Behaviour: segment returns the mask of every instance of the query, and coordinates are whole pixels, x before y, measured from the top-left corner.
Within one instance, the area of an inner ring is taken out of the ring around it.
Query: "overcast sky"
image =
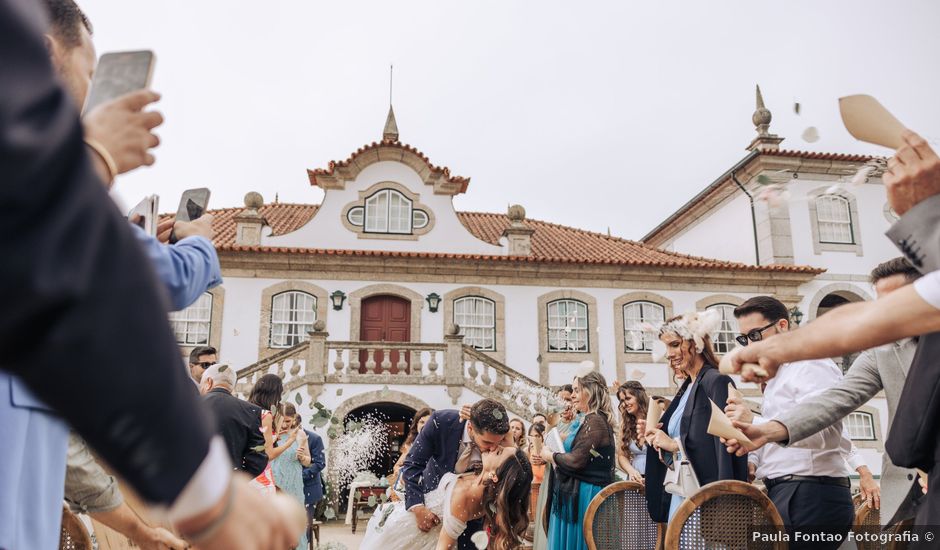
[[[157,52],[154,88],[164,95],[159,107],[166,117],[155,166],[120,178],[118,194],[129,208],[150,192],[161,195],[161,211],[173,211],[184,188],[205,186],[213,189],[210,207],[239,206],[248,191],[260,191],[267,201],[318,203],[323,193],[309,185],[305,169],[323,167],[380,138],[388,107],[388,65],[395,63],[394,102],[401,138],[453,173],[472,178],[468,193],[455,199],[457,210],[503,212],[511,202],[526,206],[528,217],[638,239],[738,160],[753,137],[754,83],[759,83],[774,120],[770,130],[785,137],[784,149],[883,154],[888,151],[854,141],[841,124],[836,98],[853,93],[869,93],[880,99],[902,122],[932,139],[940,138],[940,1],[645,2],[475,1],[360,1],[78,0],[93,22],[98,52],[147,48]],[[817,126],[820,140],[809,144],[799,137],[807,126]],[[802,103],[801,116],[793,112],[794,100]]]

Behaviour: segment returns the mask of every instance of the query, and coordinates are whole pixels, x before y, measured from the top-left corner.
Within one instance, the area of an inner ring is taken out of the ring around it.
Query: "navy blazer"
[[[424,495],[437,487],[443,475],[454,471],[466,422],[460,420],[458,410],[441,410],[432,413],[424,427],[419,433],[406,458],[401,471],[405,486],[405,499],[406,509],[424,503]]]
[[[311,458],[311,465],[303,468],[302,475],[304,486],[305,506],[313,506],[323,498],[323,489],[321,481],[321,472],[325,468],[324,445],[321,437],[312,431],[304,430],[307,436],[308,448]]]
[[[680,423],[681,440],[701,486],[720,480],[733,480],[747,481],[747,456],[739,457],[729,454],[719,438],[706,433],[711,413],[711,405],[709,400],[713,401],[723,410],[727,403],[728,393],[728,384],[734,382],[729,376],[720,374],[715,366],[706,364],[699,373],[696,383],[689,398]],[[663,482],[667,468],[661,461],[655,448],[648,446],[645,476],[646,495],[650,517],[657,522],[667,522],[670,503],[672,495],[664,491]],[[679,399],[674,399],[661,418],[664,432],[669,421],[679,403]],[[687,391],[691,381],[687,379],[681,388]]]

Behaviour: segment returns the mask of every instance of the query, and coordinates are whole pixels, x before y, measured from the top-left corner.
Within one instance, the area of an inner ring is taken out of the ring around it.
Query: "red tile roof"
[[[813,267],[776,265],[756,266],[697,257],[660,250],[641,243],[542,221],[527,219],[524,223],[534,231],[532,238],[532,255],[524,257],[494,255],[415,252],[397,252],[385,250],[339,250],[290,247],[244,246],[235,244],[235,217],[244,208],[226,208],[210,211],[215,217],[213,224],[216,231],[215,245],[221,251],[280,252],[307,254],[393,257],[439,258],[520,262],[540,262],[636,266],[799,273],[814,274],[824,271]],[[259,211],[273,229],[274,236],[290,233],[306,224],[317,211],[318,205],[294,204],[266,204]],[[458,217],[471,234],[486,242],[497,245],[503,232],[511,223],[506,214],[458,212]]]
[[[865,162],[877,158],[884,158],[868,155],[835,153],[813,152],[794,150],[778,150],[776,151],[762,151],[761,155],[795,158],[801,158],[815,160],[829,160],[849,162]]]

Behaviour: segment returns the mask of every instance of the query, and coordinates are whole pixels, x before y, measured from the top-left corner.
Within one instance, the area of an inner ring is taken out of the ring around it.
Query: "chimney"
[[[525,209],[520,205],[511,205],[508,210],[508,216],[511,222],[510,227],[504,230],[502,236],[508,239],[509,248],[508,255],[513,256],[528,256],[532,255],[531,238],[535,230],[528,227],[524,223],[526,215]]]
[[[262,195],[256,192],[250,192],[245,195],[244,201],[245,205],[245,209],[238,213],[233,220],[236,222],[236,244],[246,246],[257,246],[261,244],[261,232],[262,228],[266,223],[263,217],[260,215],[259,210],[263,205],[263,199]]]

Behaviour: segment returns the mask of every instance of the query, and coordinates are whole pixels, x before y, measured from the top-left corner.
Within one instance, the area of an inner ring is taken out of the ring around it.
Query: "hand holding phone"
[[[170,243],[173,244],[187,235],[184,227],[188,229],[193,225],[185,226],[181,225],[187,222],[194,222],[202,218],[207,208],[209,199],[211,193],[208,188],[187,189],[181,197],[176,216],[176,224],[173,232],[170,237]],[[201,222],[205,227],[198,225],[194,227],[196,231],[208,229],[211,234],[211,216],[208,221]],[[201,233],[191,233],[194,234],[203,234]],[[208,237],[211,241],[211,236]]]

